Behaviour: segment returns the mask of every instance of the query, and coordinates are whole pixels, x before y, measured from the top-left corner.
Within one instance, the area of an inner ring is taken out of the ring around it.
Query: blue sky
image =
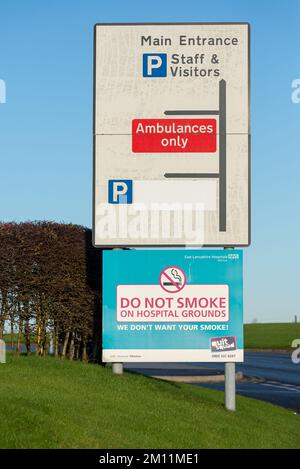
[[[249,21],[252,28],[252,64],[251,79],[252,131],[252,247],[245,249],[245,318],[248,323],[255,318],[265,322],[291,321],[296,313],[300,321],[299,289],[300,269],[299,235],[300,231],[299,136],[300,106],[291,102],[291,82],[300,76],[299,47],[300,2],[296,0],[239,0],[215,0],[211,2],[200,0],[171,1],[89,0],[0,0],[0,79],[5,80],[7,88],[7,104],[0,104],[0,144],[1,166],[0,198],[1,204],[0,219],[17,221],[43,219],[77,223],[91,226],[92,148],[92,67],[93,25],[98,22]]]

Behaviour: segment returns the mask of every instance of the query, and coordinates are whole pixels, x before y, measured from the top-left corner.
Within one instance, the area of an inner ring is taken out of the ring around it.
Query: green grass
[[[300,323],[270,323],[266,324],[246,324],[244,328],[245,348],[272,349],[291,349],[291,344],[294,339],[300,339]]]
[[[225,411],[223,404],[223,393],[189,385],[165,382],[130,373],[120,376],[112,375],[111,369],[98,366],[47,358],[16,356],[8,354],[8,364],[0,364],[0,401],[1,409],[0,432],[0,448],[7,448],[215,448],[300,448],[300,416],[290,411],[255,400],[237,396],[237,413]]]

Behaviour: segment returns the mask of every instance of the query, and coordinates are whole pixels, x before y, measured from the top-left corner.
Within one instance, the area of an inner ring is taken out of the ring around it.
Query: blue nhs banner
[[[103,362],[243,362],[243,267],[241,250],[174,250],[141,250],[103,251]]]
[[[167,77],[167,53],[154,54],[152,53],[148,54],[144,53],[143,56],[143,77]]]

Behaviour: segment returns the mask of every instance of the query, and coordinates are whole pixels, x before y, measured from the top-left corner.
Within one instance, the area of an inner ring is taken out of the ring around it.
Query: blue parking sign
[[[108,180],[108,200],[110,204],[132,204],[133,195],[132,184],[132,180]]]
[[[166,77],[167,75],[167,55],[166,53],[154,54],[153,53],[149,54],[145,53],[147,54],[143,54],[143,77]]]

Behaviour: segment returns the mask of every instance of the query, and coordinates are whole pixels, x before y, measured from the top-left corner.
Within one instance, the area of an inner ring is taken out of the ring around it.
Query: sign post
[[[115,374],[123,374],[123,363],[114,363],[116,362],[112,363],[112,372]]]
[[[113,374],[117,374],[119,375],[123,374],[123,363],[113,362],[112,365],[112,370]],[[115,248],[114,250],[116,251],[121,250],[120,248]]]
[[[235,363],[233,362],[229,362],[224,364],[224,370],[225,392],[225,406],[227,410],[234,411],[236,410],[236,376],[235,372],[236,370]],[[232,248],[223,248],[227,250]]]
[[[122,248],[163,247],[209,247],[230,248],[248,246],[250,242],[250,118],[249,111],[250,67],[250,28],[248,23],[132,23],[128,24],[96,24],[94,32],[94,133],[93,242],[96,247],[115,249],[104,253],[103,324],[103,360],[112,363],[113,373],[122,374],[124,361],[216,361],[225,363],[225,404],[227,409],[235,411],[235,362],[243,361],[242,312],[242,252],[198,251],[122,251]]]
[[[225,406],[227,410],[235,411],[236,409],[236,391],[235,370],[235,363],[231,362],[227,362],[229,363],[225,363]]]

